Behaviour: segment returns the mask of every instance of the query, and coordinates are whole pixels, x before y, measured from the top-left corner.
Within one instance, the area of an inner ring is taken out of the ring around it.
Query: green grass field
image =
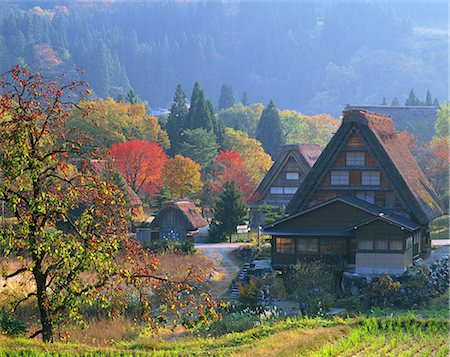
[[[449,239],[449,215],[445,215],[436,219],[432,222],[430,224],[431,238],[432,240],[441,239]]]
[[[169,341],[158,338],[141,336],[131,342],[111,341],[110,346],[97,347],[71,343],[57,343],[49,345],[33,340],[21,338],[0,337],[0,356],[70,356],[74,355],[93,356],[135,356],[144,355],[167,356],[209,355],[218,356],[357,356],[445,356],[449,354],[448,338],[449,324],[448,319],[440,317],[429,319],[418,318],[411,315],[404,315],[399,317],[343,318],[328,319],[318,318],[311,319],[298,317],[286,318],[276,322],[255,327],[243,332],[227,334],[216,338],[188,336],[182,337],[177,341]]]

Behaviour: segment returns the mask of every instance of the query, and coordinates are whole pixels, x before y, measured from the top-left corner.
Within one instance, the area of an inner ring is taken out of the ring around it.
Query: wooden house
[[[281,150],[272,166],[255,191],[254,194],[255,201],[250,204],[250,228],[253,230],[264,224],[264,217],[258,208],[263,204],[278,207],[286,207],[321,153],[320,147],[315,144],[302,143],[300,144],[292,144],[282,146]]]
[[[152,240],[167,240],[183,242],[184,241],[194,241],[194,236],[198,231],[198,229],[207,226],[208,222],[203,218],[195,204],[189,201],[178,201],[164,204],[162,208],[150,225],[152,232]]]
[[[360,110],[344,111],[343,122],[303,182],[302,189],[297,192],[287,207],[288,217],[264,227],[264,233],[272,235],[272,262],[274,266],[285,267],[295,263],[299,258],[340,258],[351,264],[355,264],[355,272],[363,274],[377,274],[383,272],[394,274],[403,273],[416,257],[428,255],[431,247],[428,223],[444,213],[433,189],[406,146],[399,138],[391,117]]]

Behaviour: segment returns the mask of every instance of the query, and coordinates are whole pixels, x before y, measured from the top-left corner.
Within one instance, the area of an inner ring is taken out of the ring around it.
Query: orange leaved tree
[[[190,158],[179,155],[175,155],[175,157],[168,159],[163,171],[163,183],[170,191],[173,196],[178,199],[186,198],[185,196],[197,193],[202,188],[203,184],[201,180],[201,166]]]
[[[117,143],[112,146],[110,151],[117,168],[126,181],[136,193],[143,192],[147,194],[151,194],[157,192],[162,182],[162,174],[163,168],[167,160],[167,156],[163,150],[158,144],[143,140],[132,140],[121,143]]]

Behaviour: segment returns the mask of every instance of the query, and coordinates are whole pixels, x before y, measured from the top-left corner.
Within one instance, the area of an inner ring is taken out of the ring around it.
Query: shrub
[[[259,323],[259,317],[260,316],[243,312],[236,312],[226,315],[220,320],[214,322],[207,327],[205,331],[208,335],[214,336],[218,336],[234,332],[240,332],[245,331],[254,327]]]
[[[2,333],[8,336],[13,337],[24,335],[26,331],[24,323],[20,320],[16,318],[12,312],[1,310],[0,313],[0,326]]]
[[[337,272],[331,267],[320,261],[308,262],[299,262],[295,265],[293,270],[287,273],[285,280],[286,288],[287,292],[293,296],[300,304],[301,311],[309,315],[316,315],[319,311],[327,309],[336,301],[336,276]]]
[[[154,253],[171,252],[180,252],[188,254],[195,252],[194,244],[188,241],[180,242],[176,242],[165,240],[163,241],[146,241],[141,244],[146,249],[147,249]]]

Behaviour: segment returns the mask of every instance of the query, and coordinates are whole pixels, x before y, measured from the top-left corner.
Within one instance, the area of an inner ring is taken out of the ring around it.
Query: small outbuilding
[[[152,233],[151,237],[153,241],[160,241],[167,240],[179,242],[189,241],[194,242],[194,237],[198,232],[199,228],[206,227],[208,223],[194,203],[189,201],[166,202],[155,218],[151,223],[150,226]]]

